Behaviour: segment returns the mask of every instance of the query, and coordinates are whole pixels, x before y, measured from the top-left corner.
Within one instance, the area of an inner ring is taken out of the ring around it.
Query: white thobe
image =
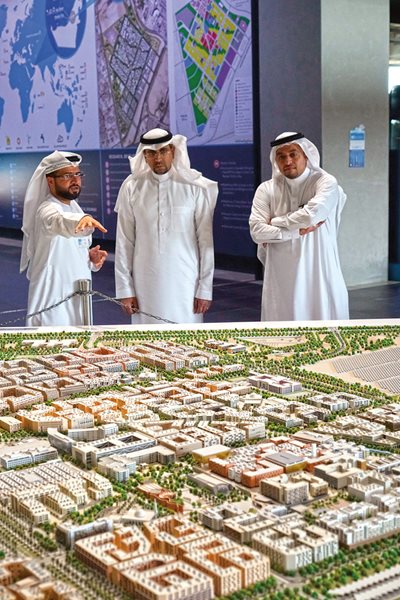
[[[194,297],[211,301],[214,266],[213,235],[212,230],[213,208],[206,192],[201,186],[181,181],[173,166],[166,174],[158,175],[151,172],[137,178],[131,175],[124,181],[118,197],[118,216],[115,263],[116,287],[116,298],[137,297],[139,310],[149,314],[137,314],[132,316],[132,323],[163,323],[150,315],[179,323],[202,323],[202,314],[193,313]]]
[[[91,279],[91,265],[89,256],[92,228],[88,228],[78,234],[75,233],[75,228],[84,215],[82,210],[75,200],[66,205],[50,195],[46,200],[39,205],[35,221],[35,246],[33,255],[30,260],[27,275],[30,281],[28,299],[28,314],[33,313],[56,303],[77,290],[77,281],[81,279]],[[76,296],[59,306],[35,316],[27,319],[27,326],[60,326],[67,325],[78,326],[84,324],[80,296]]]
[[[346,196],[334,177],[323,171],[311,171],[307,168],[301,176],[293,180],[282,177],[279,184],[273,179],[261,184],[255,193],[250,219],[251,238],[259,245],[259,256],[264,264],[264,282],[263,286],[261,320],[265,321],[316,320],[345,320],[349,318],[348,303],[348,294],[340,266],[337,242],[337,237],[340,215]],[[299,229],[315,225],[322,221],[323,225],[311,233],[300,236]]]

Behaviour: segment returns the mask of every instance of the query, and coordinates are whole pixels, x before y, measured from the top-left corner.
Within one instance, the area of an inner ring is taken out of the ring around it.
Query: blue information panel
[[[253,145],[230,146],[194,147],[190,148],[190,154],[192,165],[210,179],[218,181],[219,187],[219,196],[214,219],[214,245],[216,253],[249,257],[254,256],[254,245],[250,238],[248,222],[254,190],[254,172]]]
[[[0,155],[0,227],[13,228],[20,228],[22,224],[23,203],[26,188],[33,172],[43,157],[42,153],[5,153]],[[79,201],[84,211],[102,222],[104,215],[100,176],[100,151],[83,151],[82,170],[85,174],[82,186],[82,191]]]

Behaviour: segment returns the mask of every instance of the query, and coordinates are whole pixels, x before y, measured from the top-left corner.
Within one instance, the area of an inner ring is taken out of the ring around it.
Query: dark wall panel
[[[258,131],[259,139],[254,141],[259,144],[260,173],[262,180],[269,178],[271,172],[269,158],[269,142],[283,131],[301,131],[321,148],[321,13],[320,0],[257,0],[258,20],[259,53],[258,58],[259,116]]]

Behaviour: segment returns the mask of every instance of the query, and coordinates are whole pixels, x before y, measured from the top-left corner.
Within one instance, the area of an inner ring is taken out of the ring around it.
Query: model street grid
[[[96,599],[155,598],[342,598],[377,597],[389,589],[394,599],[400,588],[400,405],[398,393],[400,346],[400,324],[346,325],[333,324],[317,326],[201,328],[191,331],[182,328],[114,329],[2,332],[0,339],[0,590],[5,598],[16,598],[21,587],[40,598]]]

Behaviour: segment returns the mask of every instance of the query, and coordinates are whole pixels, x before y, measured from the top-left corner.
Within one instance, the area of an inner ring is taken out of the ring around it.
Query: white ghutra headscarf
[[[217,183],[203,176],[201,172],[191,168],[187,147],[187,138],[179,134],[174,135],[169,131],[159,128],[155,128],[142,135],[138,146],[135,155],[129,157],[130,167],[133,178],[137,179],[151,172],[151,170],[145,159],[144,150],[150,150],[157,151],[166,146],[173,144],[175,151],[173,162],[171,169],[175,172],[177,180],[185,183],[199,186],[205,190],[211,206],[214,210],[217,199],[218,191],[218,187]],[[118,213],[118,199],[114,210]]]
[[[324,172],[320,165],[320,155],[316,146],[301,133],[291,132],[284,132],[276,137],[274,141],[271,142],[271,146],[270,158],[272,166],[272,174],[273,178],[281,178],[285,177],[282,175],[276,162],[276,152],[279,147],[290,144],[297,144],[303,151],[307,157],[307,165],[310,169],[315,171]]]
[[[28,184],[24,201],[22,230],[24,235],[22,249],[20,265],[20,273],[27,269],[34,252],[35,244],[34,234],[36,214],[39,206],[48,196],[49,190],[46,176],[58,170],[72,165],[77,166],[81,163],[82,157],[78,154],[71,152],[54,151],[54,152],[42,159],[32,176]]]
[[[271,147],[270,158],[272,166],[272,178],[278,192],[283,193],[285,176],[280,171],[276,161],[276,151],[282,146],[290,144],[297,144],[303,151],[307,158],[307,166],[311,172],[318,172],[322,174],[328,173],[320,167],[320,155],[316,146],[300,132],[284,132],[277,136],[271,143]],[[339,227],[341,214],[347,198],[347,196],[341,186],[338,186],[339,190],[339,200],[336,212],[336,226]]]

